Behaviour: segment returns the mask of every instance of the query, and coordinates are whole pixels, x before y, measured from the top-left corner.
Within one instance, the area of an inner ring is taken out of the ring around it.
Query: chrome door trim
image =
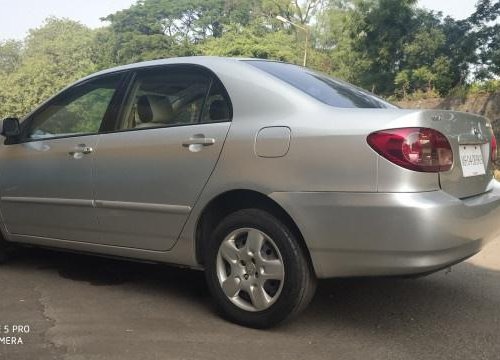
[[[149,203],[122,202],[118,201],[112,201],[76,199],[48,198],[26,197],[1,197],[1,202],[14,203],[25,203],[45,205],[61,205],[83,207],[90,207],[139,211],[160,212],[174,214],[183,214],[181,215],[189,214],[192,210],[190,206],[174,205],[169,205]]]
[[[49,198],[27,197],[1,197],[1,202],[16,203],[24,203],[46,205],[61,205],[83,207],[93,207],[94,203],[92,200],[80,199]]]
[[[96,200],[94,205],[98,208],[117,209],[124,210],[139,211],[160,212],[174,214],[189,214],[192,210],[190,206],[174,205],[170,205],[147,203],[126,202],[116,201],[110,201]]]

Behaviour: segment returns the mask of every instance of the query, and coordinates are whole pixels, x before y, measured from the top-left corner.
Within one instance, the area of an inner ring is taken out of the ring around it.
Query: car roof
[[[124,65],[103,70],[88,76],[80,80],[86,80],[94,77],[113,73],[117,72],[142,68],[177,64],[206,66],[210,69],[213,65],[226,63],[240,63],[243,61],[264,61],[275,62],[271,60],[251,58],[247,58],[207,56],[190,56],[188,57],[181,57],[169,58],[147,61]]]

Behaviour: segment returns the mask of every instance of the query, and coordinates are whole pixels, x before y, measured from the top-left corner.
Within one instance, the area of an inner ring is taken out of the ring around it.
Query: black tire
[[[205,261],[206,267],[205,271],[208,285],[218,310],[224,318],[241,325],[260,329],[272,327],[297,315],[306,308],[312,299],[316,288],[316,278],[305,249],[291,230],[280,220],[268,212],[258,209],[244,209],[233,213],[224,218],[214,231],[211,237]],[[246,228],[256,229],[271,238],[280,254],[285,274],[279,295],[277,294],[275,302],[266,309],[259,311],[248,311],[234,304],[224,292],[220,283],[217,270],[219,247],[226,238],[235,231]]]

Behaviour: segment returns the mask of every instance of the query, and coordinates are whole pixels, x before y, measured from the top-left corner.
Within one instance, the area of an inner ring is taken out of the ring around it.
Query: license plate
[[[461,145],[459,152],[462,169],[464,177],[471,177],[475,176],[484,175],[486,172],[480,145]]]

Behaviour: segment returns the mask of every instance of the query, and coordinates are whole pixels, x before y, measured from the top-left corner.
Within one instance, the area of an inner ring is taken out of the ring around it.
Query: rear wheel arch
[[[253,190],[240,189],[233,190],[220,194],[214,198],[206,205],[198,219],[195,236],[196,250],[196,259],[199,264],[205,265],[205,256],[209,239],[216,226],[228,215],[239,210],[250,208],[265,210],[279,219],[290,229],[299,240],[300,244],[308,258],[309,264],[312,267],[311,257],[301,232],[292,217],[277,203],[266,195]]]

